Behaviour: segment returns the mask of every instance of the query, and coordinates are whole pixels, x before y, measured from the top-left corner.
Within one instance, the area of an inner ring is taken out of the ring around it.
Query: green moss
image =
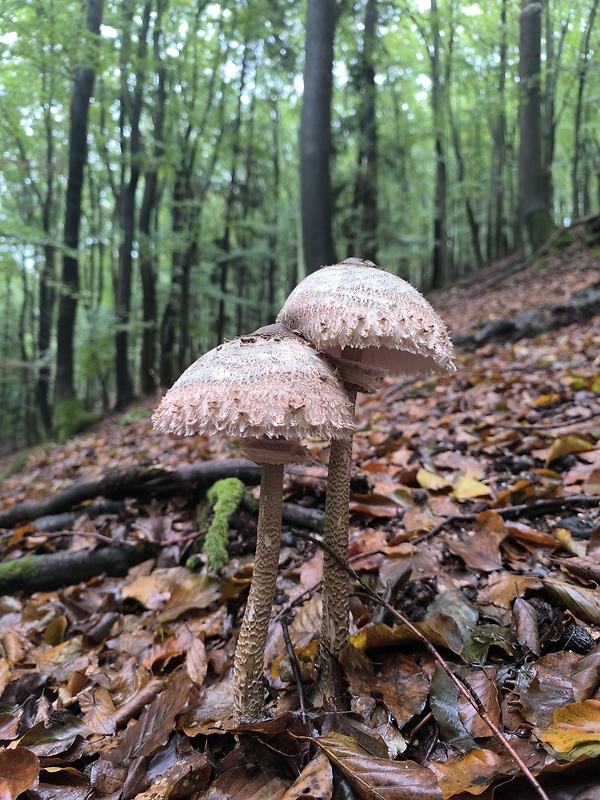
[[[207,493],[207,500],[213,507],[213,516],[204,539],[202,550],[206,557],[208,568],[216,570],[220,569],[228,563],[229,557],[226,547],[230,519],[241,503],[246,493],[244,484],[238,478],[227,478],[216,481]]]
[[[101,415],[86,411],[81,404],[76,398],[69,398],[59,402],[56,407],[56,436],[58,441],[62,443],[77,433],[83,432],[101,420]]]
[[[150,409],[140,407],[136,407],[129,410],[120,417],[119,422],[120,426],[126,426],[135,422],[143,420],[150,419],[152,413]]]
[[[563,249],[567,247],[573,243],[574,239],[573,233],[567,229],[565,229],[559,234],[554,241],[552,246],[552,250],[555,251]]]
[[[12,591],[14,588],[14,584],[20,581],[27,576],[30,580],[38,573],[38,562],[35,556],[31,555],[27,555],[16,559],[10,560],[0,564],[0,592]]]

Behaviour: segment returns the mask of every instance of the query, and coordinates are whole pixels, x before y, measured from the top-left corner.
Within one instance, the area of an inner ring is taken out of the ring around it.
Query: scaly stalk
[[[261,717],[264,712],[264,698],[263,675],[265,649],[279,563],[283,493],[283,464],[263,464],[257,534],[257,541],[252,583],[240,632],[234,660],[234,724],[238,725]]]

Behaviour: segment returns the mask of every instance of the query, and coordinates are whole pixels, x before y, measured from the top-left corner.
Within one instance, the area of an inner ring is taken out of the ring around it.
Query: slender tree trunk
[[[431,90],[434,134],[435,165],[436,163],[435,182],[434,238],[432,286],[436,288],[443,286],[448,280],[450,276],[447,221],[447,175],[443,104],[443,88],[440,62],[441,58],[440,45],[441,41],[437,0],[431,0],[432,46],[430,56],[432,86]]]
[[[356,256],[377,262],[378,195],[377,188],[377,136],[376,107],[377,89],[375,81],[374,50],[376,39],[377,17],[377,0],[367,0],[365,10],[362,53],[361,54],[360,88],[361,99],[359,115],[359,146],[353,204],[353,211],[349,241],[348,256]]]
[[[316,271],[320,266],[335,263],[332,229],[332,202],[330,169],[331,147],[331,115],[333,55],[336,18],[336,0],[307,0],[306,40],[304,78],[304,91],[301,114],[300,135],[300,171],[302,234],[306,274]]]
[[[156,367],[157,300],[156,295],[156,277],[153,252],[150,246],[152,220],[155,216],[158,196],[158,164],[164,152],[163,134],[166,99],[166,67],[161,63],[160,42],[162,33],[161,22],[166,0],[160,0],[158,7],[154,30],[153,45],[157,86],[154,111],[154,150],[151,168],[145,171],[144,191],[141,202],[139,220],[140,242],[139,265],[142,290],[142,319],[143,325],[140,364],[140,385],[142,393],[148,395],[154,394],[157,390]]]
[[[129,162],[129,180],[124,184],[122,193],[121,216],[122,239],[119,255],[119,271],[116,300],[116,315],[117,329],[115,338],[116,372],[116,386],[117,392],[115,408],[122,409],[133,400],[133,383],[129,361],[129,328],[131,305],[133,266],[133,254],[136,225],[136,195],[140,174],[140,160],[142,151],[140,125],[144,76],[143,67],[147,50],[147,39],[151,16],[152,4],[148,1],[144,6],[141,25],[138,35],[137,67],[135,73],[135,88],[132,93],[128,88],[127,79],[126,64],[122,64],[122,84],[121,103],[123,107],[122,118],[127,120],[130,129]],[[123,38],[125,42],[123,47],[125,58],[121,59],[126,62],[130,35],[128,29]],[[128,8],[128,14],[132,16],[134,9],[133,5]]]
[[[593,0],[587,24],[582,39],[579,61],[579,74],[577,92],[577,98],[574,116],[573,155],[571,170],[572,182],[572,215],[575,219],[587,211],[586,205],[583,201],[584,190],[580,180],[579,169],[581,151],[583,147],[581,133],[584,105],[585,84],[591,59],[590,44],[591,35],[598,9],[598,0]]]
[[[543,245],[554,228],[551,212],[548,181],[545,173],[542,149],[542,132],[540,75],[541,59],[541,7],[537,0],[522,0],[520,25],[519,66],[520,90],[520,142],[519,165],[521,209],[521,223],[524,229],[529,247],[533,252]]]
[[[223,340],[228,322],[228,306],[227,297],[232,231],[236,201],[239,190],[238,179],[239,160],[241,148],[242,99],[246,82],[248,48],[245,44],[242,63],[236,115],[232,132],[232,156],[229,186],[227,194],[223,235],[219,244],[222,252],[222,257],[218,272],[218,282],[220,293],[216,325],[216,344],[220,344]]]
[[[65,251],[62,269],[57,330],[56,395],[59,401],[75,397],[74,370],[74,343],[79,275],[77,252],[78,247],[81,215],[81,204],[84,170],[87,160],[87,133],[89,104],[93,89],[95,74],[93,66],[82,65],[75,73],[70,112],[69,161],[64,232]],[[94,38],[99,35],[104,0],[87,0],[87,27],[91,45]]]
[[[488,261],[503,257],[508,250],[506,214],[505,209],[505,197],[504,174],[506,163],[506,122],[505,93],[507,62],[507,0],[502,0],[500,16],[500,42],[499,49],[497,109],[494,114],[491,125],[492,149],[490,160],[490,172],[487,229],[487,257]]]

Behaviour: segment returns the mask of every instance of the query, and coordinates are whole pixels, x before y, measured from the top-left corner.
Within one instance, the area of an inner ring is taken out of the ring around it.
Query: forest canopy
[[[0,342],[0,448],[32,443],[89,412],[125,407],[136,396],[168,387],[196,356],[225,339],[272,321],[290,290],[324,252],[337,260],[353,255],[369,258],[426,290],[516,252],[533,252],[554,228],[597,211],[600,204],[599,90],[597,0],[511,3],[501,0],[462,4],[447,0],[337,0],[240,0],[229,2],[36,0],[30,4],[4,0],[0,31],[0,291],[2,335]],[[331,59],[317,64],[316,34],[330,40]],[[317,94],[324,69],[331,78],[331,101]]]

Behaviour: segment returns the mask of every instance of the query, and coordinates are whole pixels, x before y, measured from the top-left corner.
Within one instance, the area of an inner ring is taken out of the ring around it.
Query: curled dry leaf
[[[24,792],[37,786],[40,766],[38,757],[30,750],[24,747],[18,747],[14,749],[6,749],[0,752],[0,778],[8,798],[14,800]]]
[[[577,618],[594,625],[600,625],[600,599],[598,591],[577,586],[551,578],[548,578],[542,581],[544,586],[552,596],[562,605],[573,613]]]

